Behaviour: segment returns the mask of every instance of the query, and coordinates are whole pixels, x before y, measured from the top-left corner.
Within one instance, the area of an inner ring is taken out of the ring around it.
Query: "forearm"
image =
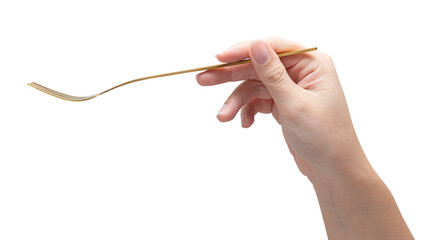
[[[362,169],[358,169],[360,174],[352,174],[335,177],[325,176],[319,181],[313,183],[318,199],[329,239],[413,239],[413,238],[400,212],[390,191],[368,163],[367,160]]]

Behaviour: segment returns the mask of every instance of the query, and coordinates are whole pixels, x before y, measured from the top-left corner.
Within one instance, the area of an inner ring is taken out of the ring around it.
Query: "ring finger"
[[[233,119],[242,106],[246,105],[252,98],[266,99],[270,99],[271,96],[265,86],[260,81],[254,80],[246,80],[237,87],[228,98],[223,106],[219,112],[217,116],[218,119],[223,122],[229,121]]]

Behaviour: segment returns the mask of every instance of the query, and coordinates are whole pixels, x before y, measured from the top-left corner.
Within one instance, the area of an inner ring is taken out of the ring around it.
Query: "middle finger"
[[[250,63],[243,64],[234,66],[209,70],[201,73],[196,76],[197,81],[200,85],[204,86],[208,86],[220,84],[232,81],[237,81],[249,79],[258,79],[257,75],[252,64]]]
[[[196,77],[197,81],[200,85],[205,86],[209,86],[216,85],[228,82],[244,80],[251,79],[256,80],[260,80],[252,64],[249,63],[244,64],[222,68],[208,70],[200,73]],[[298,63],[306,57],[302,55],[296,55],[294,56],[290,56],[282,58],[281,57],[281,61],[288,70],[294,67]]]

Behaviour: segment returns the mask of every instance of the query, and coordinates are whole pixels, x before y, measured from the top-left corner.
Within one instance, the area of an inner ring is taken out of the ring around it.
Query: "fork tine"
[[[53,96],[56,97],[67,100],[74,100],[75,98],[71,96],[66,96],[65,94],[55,91],[51,89],[49,89],[41,85],[37,84],[33,82],[34,83],[27,84],[34,88],[45,93]]]
[[[63,93],[61,93],[56,91],[43,86],[34,82],[30,84],[35,87],[39,90],[43,90],[43,91],[51,93],[55,95],[57,95],[63,97],[67,97],[67,98],[71,96]]]
[[[97,96],[98,94],[95,95],[82,97],[74,96],[62,93],[46,87],[41,85],[34,82],[30,83],[28,85],[35,88],[36,89],[53,96],[59,98],[66,100],[73,101],[83,101],[88,100]]]

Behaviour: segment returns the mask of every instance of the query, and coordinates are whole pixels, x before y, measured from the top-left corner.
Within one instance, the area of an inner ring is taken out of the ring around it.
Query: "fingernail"
[[[270,56],[265,44],[261,41],[253,41],[251,44],[251,49],[252,55],[257,64],[262,65],[266,64],[269,61],[270,57]]]
[[[246,120],[246,118],[244,114],[242,114],[241,117],[241,126],[244,127]]]
[[[221,108],[218,113],[217,116],[221,115],[221,114],[225,113],[225,112],[227,108],[227,104],[225,103]]]
[[[221,51],[219,52],[215,55],[216,57],[222,54],[223,54],[224,51]]]

